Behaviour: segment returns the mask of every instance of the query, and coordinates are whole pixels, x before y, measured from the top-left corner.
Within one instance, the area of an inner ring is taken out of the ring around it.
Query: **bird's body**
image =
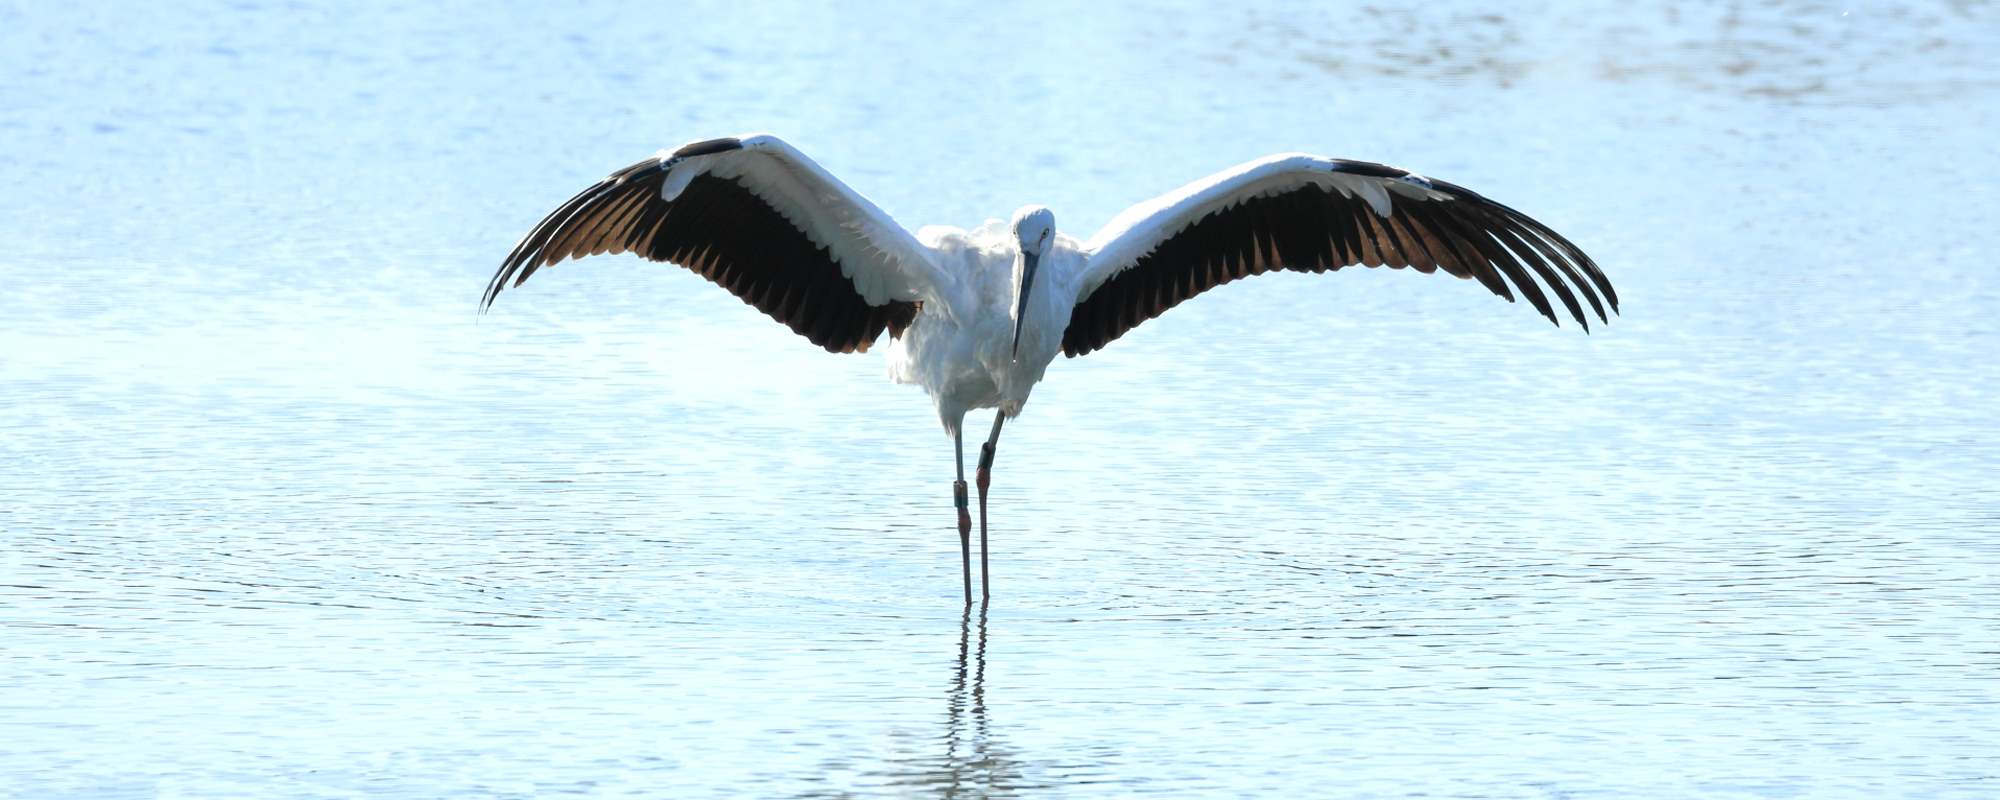
[[[1517,292],[1553,322],[1558,320],[1550,294],[1586,329],[1585,303],[1603,321],[1618,299],[1597,264],[1562,236],[1526,215],[1458,186],[1379,164],[1296,154],[1271,156],[1220,172],[1128,209],[1085,242],[1057,233],[1051,211],[1032,205],[970,231],[929,226],[914,235],[776,136],[755,135],[695,142],[618,171],[556,209],[521,240],[490,281],[481,307],[489,307],[500,291],[565,258],[625,251],[692,269],[830,352],[865,352],[886,330],[890,376],[926,389],[960,455],[954,491],[970,603],[969,519],[963,464],[963,416],[972,409],[998,408],[978,469],[983,566],[986,492],[997,439],[1004,420],[1018,415],[1055,355],[1084,356],[1177,304],[1223,283],[1274,270],[1321,272],[1357,265],[1437,271],[1475,280],[1511,302]]]
[[[1012,272],[1019,248],[1011,227],[996,219],[970,231],[933,225],[920,230],[918,238],[944,269],[960,276],[965,286],[965,307],[953,309],[943,304],[924,304],[909,327],[891,342],[887,356],[890,377],[898,383],[921,385],[932,398],[947,433],[958,435],[964,414],[973,409],[998,408],[1009,417],[1018,416],[1032,389],[1061,350],[1061,333],[1074,280],[1085,260],[1076,241],[1059,235],[1040,265],[1040,274],[1031,290],[1017,351],[1011,345],[1015,297]]]

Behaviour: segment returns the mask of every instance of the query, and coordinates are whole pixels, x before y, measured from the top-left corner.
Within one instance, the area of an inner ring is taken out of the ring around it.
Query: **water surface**
[[[0,795],[31,797],[937,796],[1990,797],[2000,785],[2000,584],[1995,183],[2000,15],[1987,3],[1661,7],[1431,4],[1427,10],[963,5],[931,11],[702,4],[669,9],[226,4],[158,10],[44,3],[0,9],[0,275]],[[1626,313],[1586,337],[1458,280],[1383,270],[1261,277],[1206,294],[1083,359],[1059,362],[1002,441],[994,495],[994,604],[960,607],[949,445],[920,391],[886,383],[879,355],[831,357],[682,270],[618,257],[563,264],[476,316],[477,294],[516,236],[578,187],[665,145],[752,129],[777,131],[906,223],[970,225],[1037,201],[1082,236],[1127,205],[1229,164],[1284,149],[1384,161],[1471,186],[1552,224],[1595,255],[1616,282]]]

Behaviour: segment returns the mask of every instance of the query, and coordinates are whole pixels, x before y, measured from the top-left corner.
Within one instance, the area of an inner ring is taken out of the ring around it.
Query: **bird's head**
[[[1016,298],[1013,319],[1013,352],[1017,357],[1023,319],[1040,260],[1051,251],[1055,242],[1054,214],[1046,207],[1030,205],[1017,210],[1013,216],[1012,227],[1017,238],[1018,252],[1013,274],[1016,291]]]
[[[1013,215],[1012,226],[1017,237],[1020,252],[1044,255],[1053,244],[1055,229],[1053,213],[1046,207],[1035,205],[1019,208]]]

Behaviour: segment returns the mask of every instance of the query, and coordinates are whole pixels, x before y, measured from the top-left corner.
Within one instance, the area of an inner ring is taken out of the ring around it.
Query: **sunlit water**
[[[938,11],[762,7],[438,9],[224,5],[170,12],[42,1],[0,10],[0,553],[0,795],[25,797],[1175,795],[1515,797],[1990,797],[2000,793],[2000,375],[1995,368],[2000,13],[1986,3],[1631,11],[1620,5],[1427,10],[988,7]],[[1553,224],[1598,257],[1617,284],[1626,313],[1586,337],[1452,279],[1382,270],[1258,278],[1205,295],[1084,359],[1058,363],[999,447],[991,608],[963,612],[949,494],[951,452],[922,393],[886,383],[880,355],[830,357],[683,270],[616,257],[562,265],[475,316],[477,293],[514,239],[559,200],[607,171],[688,139],[758,129],[780,132],[904,222],[968,225],[1040,201],[1080,236],[1135,201],[1235,162],[1282,149],[1386,161],[1474,187]]]

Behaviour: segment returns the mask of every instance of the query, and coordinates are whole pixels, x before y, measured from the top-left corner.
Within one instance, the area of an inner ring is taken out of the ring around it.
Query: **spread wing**
[[[947,302],[955,280],[937,268],[916,239],[875,206],[775,136],[757,135],[697,142],[619,170],[551,212],[520,241],[489,282],[480,306],[486,310],[505,287],[518,286],[541,268],[569,258],[628,251],[650,260],[672,262],[698,273],[830,352],[865,351],[885,329],[897,336],[911,323],[921,302]]]
[[[1288,153],[1244,164],[1135,206],[1120,214],[1083,247],[1090,259],[1062,348],[1071,357],[1095,351],[1143,322],[1216,285],[1274,270],[1321,272],[1351,265],[1405,267],[1474,279],[1511,303],[1517,291],[1554,323],[1558,320],[1544,286],[1587,331],[1583,302],[1604,322],[1606,305],[1617,311],[1616,293],[1598,266],[1573,243],[1527,215],[1459,186],[1379,164]]]

